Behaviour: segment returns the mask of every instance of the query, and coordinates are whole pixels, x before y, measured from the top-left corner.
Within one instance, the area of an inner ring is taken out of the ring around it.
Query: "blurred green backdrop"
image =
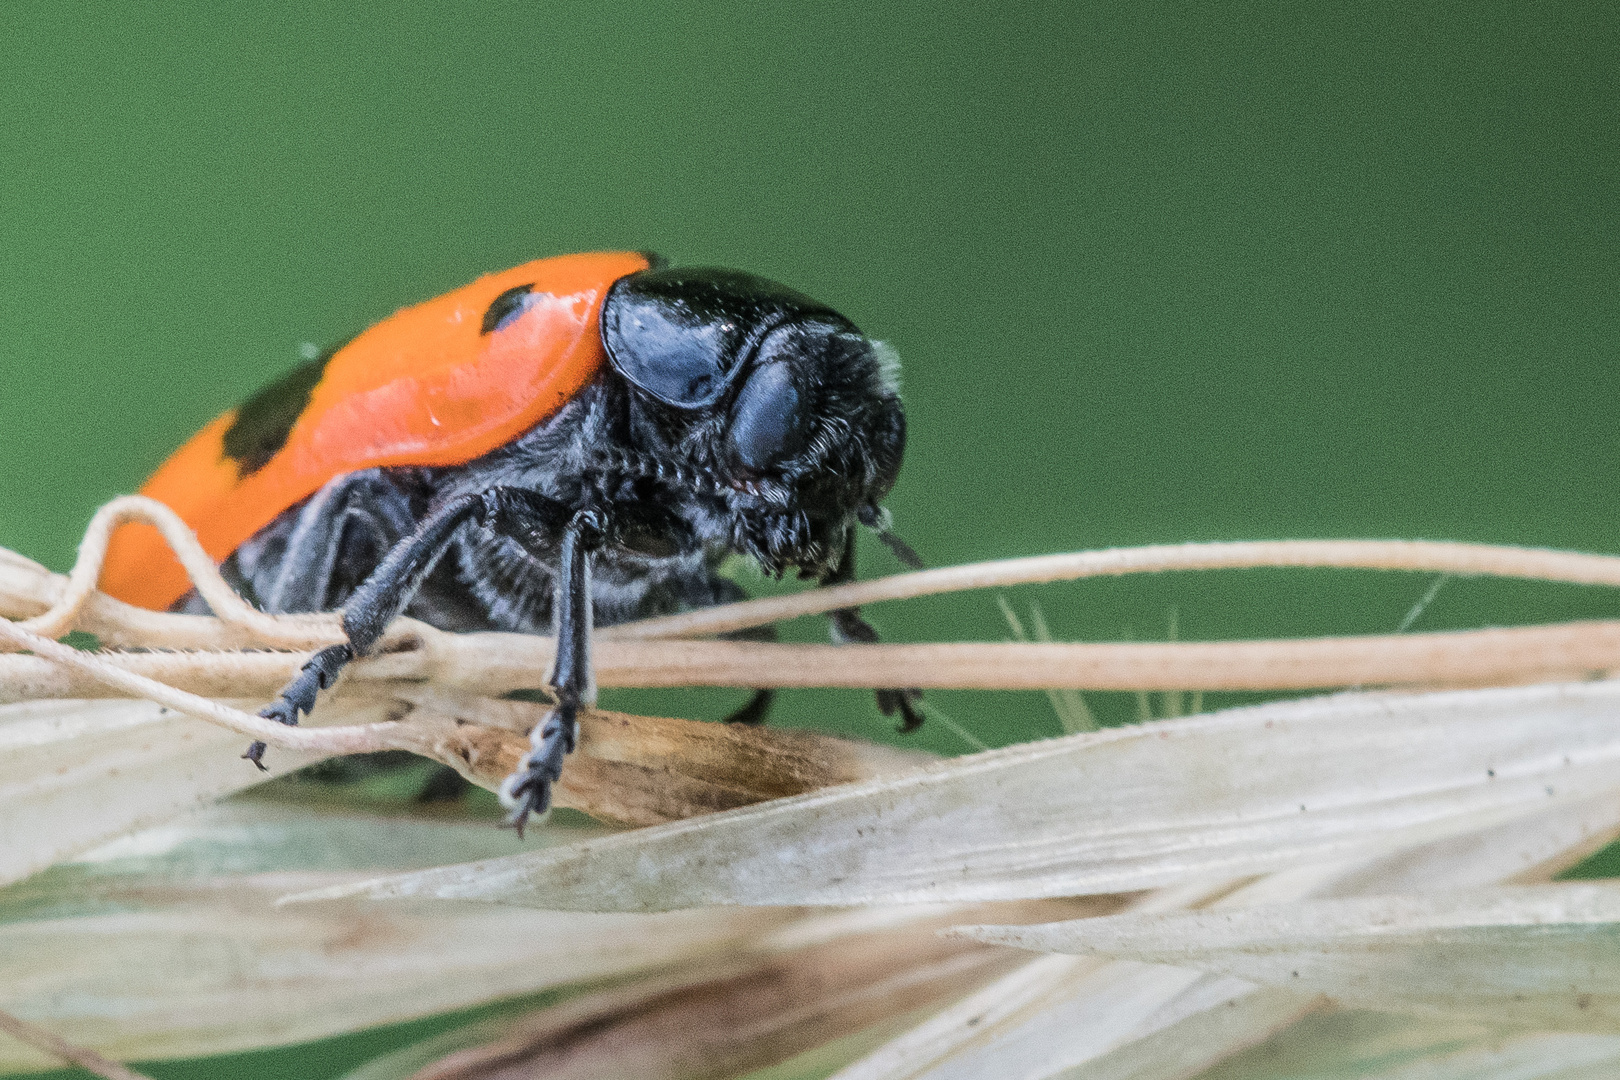
[[[780,279],[834,304],[902,354],[912,441],[893,507],[901,530],[932,563],[1144,542],[1296,536],[1420,536],[1619,551],[1620,257],[1620,15],[1614,5],[1470,3],[1451,4],[903,4],[788,7],[751,3],[119,5],[9,3],[0,9],[0,456],[0,542],[62,569],[92,508],[139,481],[196,427],[296,361],[301,343],[331,343],[404,304],[544,253],[648,246],[682,263],[733,265]],[[1393,630],[1430,581],[1410,575],[1254,571],[1013,590],[1014,605],[1039,601],[1058,637],[1098,639],[1202,638]],[[1611,591],[1460,581],[1442,592],[1414,629],[1620,615]],[[873,619],[895,640],[1004,637],[994,595],[973,594],[875,610]],[[991,745],[1057,732],[1041,695],[940,694],[932,701]],[[780,720],[888,738],[865,694],[788,694]],[[232,1075],[329,1076],[342,1069],[296,1050],[231,1064]],[[633,707],[715,717],[736,693],[618,694]],[[1093,695],[1092,706],[1111,722],[1136,715],[1134,697]],[[919,744],[956,753],[965,743],[936,723]],[[895,569],[874,547],[865,573]]]

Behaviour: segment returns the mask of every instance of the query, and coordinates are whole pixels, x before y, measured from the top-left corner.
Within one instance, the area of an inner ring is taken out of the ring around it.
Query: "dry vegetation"
[[[942,761],[818,735],[593,712],[557,800],[625,831],[549,828],[527,846],[487,825],[428,815],[219,800],[261,782],[239,756],[244,735],[271,744],[279,773],[337,754],[408,749],[492,790],[512,767],[544,707],[503,696],[544,681],[551,642],[514,634],[448,635],[405,620],[338,685],[310,728],[284,729],[253,714],[314,648],[340,639],[335,616],[268,617],[236,598],[183,525],[158,503],[128,497],[97,514],[69,576],[0,550],[0,841],[0,1005],[18,1042],[0,1044],[0,1070],[23,1071],[75,1053],[102,1075],[133,1075],[106,1061],[190,1056],[279,1044],[565,987],[579,992],[504,1012],[352,1074],[492,1080],[496,1077],[829,1075],[851,1080],[969,1076],[1182,1078],[1264,1064],[1316,1037],[1325,1075],[1523,1076],[1602,1075],[1620,1061],[1620,891],[1606,884],[1548,883],[1620,829],[1620,622],[1350,638],[1143,644],[1060,643],[1011,616],[1018,641],[829,647],[702,640],[706,636],[841,607],[948,591],[1139,572],[1259,566],[1338,566],[1620,585],[1620,558],[1404,540],[1188,545],[1057,555],[926,571],[603,630],[595,657],[603,686],[895,686],[1048,689],[1074,735]],[[160,528],[219,618],[162,614],[126,607],[93,589],[110,530],[132,520]],[[1381,688],[1093,732],[1075,690],[1325,689],[1350,685]],[[95,635],[97,652],[59,642],[73,631]]]

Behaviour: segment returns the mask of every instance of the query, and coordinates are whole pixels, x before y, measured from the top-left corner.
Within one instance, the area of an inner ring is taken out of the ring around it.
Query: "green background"
[[[493,270],[546,254],[598,248],[651,247],[680,263],[730,265],[778,278],[829,302],[901,352],[911,429],[907,463],[891,504],[901,530],[932,564],[1109,545],[1234,538],[1400,535],[1620,551],[1617,422],[1620,262],[1620,17],[1612,4],[1096,5],[453,4],[83,5],[11,3],[0,9],[0,542],[62,569],[92,508],[130,489],[200,424],[297,361],[301,343],[330,344],[394,309]],[[1183,638],[1392,631],[1430,581],[1419,576],[1296,571],[1182,575],[1011,591],[1020,609],[1037,599],[1061,639],[1162,639],[1173,616]],[[1613,592],[1521,583],[1457,582],[1442,592],[1415,629],[1620,615]],[[992,595],[972,594],[875,610],[874,619],[894,640],[997,639],[1007,632]],[[1041,695],[938,694],[931,701],[991,745],[1057,732]],[[800,692],[782,702],[781,720],[888,738],[864,694]],[[694,692],[616,697],[631,706],[716,717],[738,694]],[[321,1077],[325,1068],[291,1050],[231,1064],[232,1075]],[[1138,702],[1126,694],[1089,697],[1105,720],[1135,716]],[[947,753],[965,745],[937,723],[917,743]],[[895,569],[874,545],[865,572]]]

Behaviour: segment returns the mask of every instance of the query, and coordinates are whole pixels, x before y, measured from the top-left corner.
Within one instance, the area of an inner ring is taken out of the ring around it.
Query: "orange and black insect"
[[[772,281],[724,269],[667,269],[641,253],[594,253],[539,260],[490,276],[394,315],[291,372],[203,429],[160,468],[142,490],[178,511],[243,595],[272,612],[342,610],[347,643],[319,651],[262,715],[293,725],[350,660],[372,649],[390,621],[403,613],[445,629],[557,633],[559,650],[548,681],[557,705],[532,735],[533,749],[502,789],[516,825],[543,809],[576,736],[576,713],[595,699],[588,652],[591,627],[738,599],[742,591],[717,570],[735,552],[777,575],[791,569],[825,584],[853,580],[855,526],[873,527],[909,562],[916,558],[889,533],[881,502],[895,483],[906,430],[893,355],[832,309]],[[206,611],[154,529],[128,524],[114,537],[102,588],[123,600],[151,608]],[[879,706],[910,729],[921,723],[915,691],[879,690]],[[876,640],[856,611],[833,613],[834,640]],[[730,719],[758,723],[770,705],[770,692],[761,691]]]

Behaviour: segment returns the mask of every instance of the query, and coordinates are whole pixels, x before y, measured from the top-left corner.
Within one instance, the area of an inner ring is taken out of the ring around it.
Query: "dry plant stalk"
[[[26,1044],[107,1080],[151,1080],[144,1074],[138,1073],[93,1051],[69,1043],[46,1030],[0,1010],[0,1030]]]
[[[1620,585],[1620,558],[1543,550],[1409,541],[1282,541],[1149,547],[1018,559],[920,572],[602,629],[594,661],[604,686],[915,686],[927,688],[1311,689],[1346,685],[1473,686],[1587,678],[1620,670],[1620,621],[1446,633],[1304,640],[1149,644],[969,643],[825,646],[682,640],[850,606],[947,591],[1140,572],[1267,566],[1362,567]],[[280,748],[339,754],[403,747],[447,763],[488,787],[515,765],[540,708],[494,700],[494,695],[542,684],[554,652],[551,638],[515,634],[448,634],[409,619],[395,623],[375,656],[355,664],[337,696],[398,701],[397,721],[355,725],[287,729],[220,700],[269,697],[294,674],[307,650],[343,639],[336,614],[267,616],[236,596],[183,521],[159,502],[136,496],[113,500],[94,515],[71,573],[63,577],[0,548],[0,616],[0,662],[0,701],[107,696],[143,698]],[[583,755],[559,794],[615,822],[650,823],[860,778],[902,763],[833,739],[601,714],[587,722]],[[217,618],[152,612],[123,604],[94,590],[112,530],[131,521],[158,527]],[[86,653],[53,640],[75,629],[97,635],[105,645],[154,651]],[[424,683],[447,693],[423,694]]]
[[[1600,678],[1620,670],[1620,621],[1587,621],[1541,626],[1403,635],[1226,642],[1144,643],[976,642],[848,646],[609,638],[592,646],[598,684],[611,687],[847,687],[906,685],[929,689],[1231,690],[1267,691],[1324,689],[1351,685],[1406,688],[1479,687]],[[541,684],[553,656],[551,638],[501,633],[454,635],[411,630],[420,637],[396,642],[397,651],[359,661],[344,675],[344,686],[432,683],[496,695]],[[205,697],[273,697],[305,659],[302,653],[234,651],[95,654],[108,666]],[[0,655],[0,701],[132,696],[131,685],[45,655],[32,641],[0,626],[0,637],[37,655]]]

